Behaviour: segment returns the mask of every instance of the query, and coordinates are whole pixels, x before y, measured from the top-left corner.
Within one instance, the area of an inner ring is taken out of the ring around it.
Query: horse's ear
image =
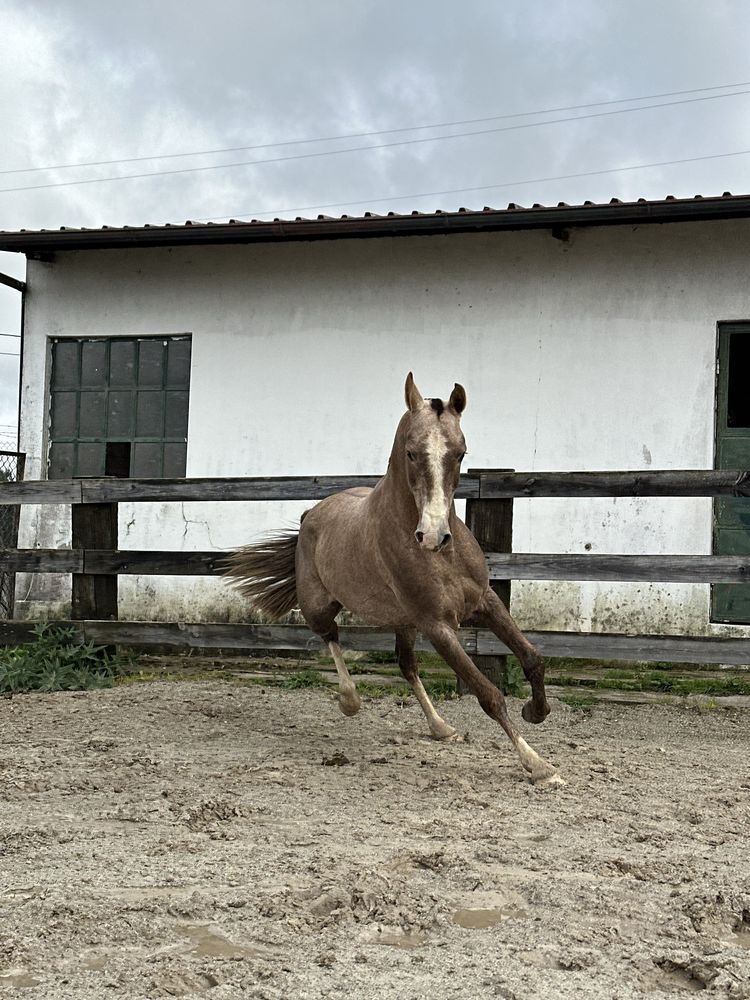
[[[464,387],[460,384],[456,383],[449,399],[449,407],[453,409],[459,416],[462,413],[466,405],[466,395]]]
[[[405,401],[408,409],[413,413],[424,405],[424,398],[416,386],[411,372],[409,372],[406,379],[405,388]]]

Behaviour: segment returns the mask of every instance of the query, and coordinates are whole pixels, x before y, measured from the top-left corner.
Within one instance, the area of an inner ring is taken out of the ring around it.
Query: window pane
[[[160,391],[140,391],[137,395],[136,437],[151,437],[162,438],[164,418],[163,413],[163,404],[164,394]]]
[[[139,385],[148,386],[162,386],[164,370],[164,342],[160,340],[140,340],[138,344],[139,350],[138,381]]]
[[[186,438],[188,423],[188,391],[167,391],[166,396],[166,414],[164,435],[166,439],[175,438]]]
[[[74,474],[75,448],[75,443],[53,443],[50,449],[48,478],[52,479],[71,478]]]
[[[81,391],[80,398],[79,437],[84,438],[90,437],[99,438],[105,438],[105,400],[106,396],[105,392]]]
[[[190,379],[191,342],[188,338],[170,341],[168,347],[167,376],[167,385],[174,387],[188,387]]]
[[[729,427],[750,428],[750,333],[733,333],[730,338],[729,355],[727,424]]]
[[[107,362],[107,344],[103,341],[83,341],[82,346],[81,371],[81,384],[87,386],[106,386],[108,373]]]
[[[53,438],[76,437],[77,392],[53,392],[52,397],[51,424],[51,434]]]
[[[108,392],[108,415],[107,434],[108,438],[125,437],[131,437],[133,433],[133,401],[134,393],[124,390]]]
[[[97,476],[103,476],[105,467],[105,450],[104,443],[84,443],[82,442],[78,444],[77,467],[75,473],[76,476],[86,477]]]
[[[76,387],[79,383],[79,344],[75,342],[60,341],[53,344],[53,363],[52,367],[53,387]]]
[[[130,442],[107,442],[105,448],[105,475],[126,478],[130,477],[130,466],[132,446]]]
[[[167,478],[181,478],[185,476],[186,472],[186,443],[166,443],[164,446],[164,461],[163,476]]]
[[[136,343],[132,340],[125,340],[113,339],[110,345],[110,387],[129,387],[134,385],[136,381]]]
[[[160,478],[162,474],[162,445],[158,443],[152,443],[136,442],[133,447],[133,459],[131,464],[132,476],[138,478]]]

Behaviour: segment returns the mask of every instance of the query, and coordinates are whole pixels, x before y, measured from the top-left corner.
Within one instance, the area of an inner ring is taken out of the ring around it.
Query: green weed
[[[46,692],[62,690],[86,690],[113,686],[116,678],[131,662],[128,657],[110,654],[106,648],[90,643],[81,643],[76,640],[74,629],[40,624],[31,629],[36,639],[20,646],[0,649],[0,692],[18,693],[36,690]]]
[[[327,687],[328,684],[322,675],[318,670],[309,668],[304,670],[286,675],[282,680],[280,686],[289,689],[313,688],[320,687]]]
[[[597,704],[597,699],[593,696],[589,694],[571,692],[560,695],[558,699],[570,707],[586,710],[590,709]]]

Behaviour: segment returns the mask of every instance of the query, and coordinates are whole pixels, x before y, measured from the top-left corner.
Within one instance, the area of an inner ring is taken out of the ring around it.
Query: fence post
[[[479,499],[467,499],[465,523],[472,532],[484,552],[511,553],[512,547],[513,499],[483,499],[481,495],[482,475],[488,473],[514,473],[515,469],[470,469],[467,474],[479,481]],[[476,665],[494,684],[502,689],[507,663],[507,656],[481,655],[473,655],[472,659]],[[510,580],[499,580],[491,582],[491,587],[508,609],[510,607],[511,585]],[[463,683],[459,682],[458,693],[467,693]]]
[[[72,549],[103,549],[116,550],[118,546],[118,503],[72,503]],[[97,619],[104,620],[118,620],[118,575],[79,573],[73,574],[71,618],[75,620]]]

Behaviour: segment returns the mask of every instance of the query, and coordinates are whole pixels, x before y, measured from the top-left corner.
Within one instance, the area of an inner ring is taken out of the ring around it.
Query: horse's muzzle
[[[417,542],[420,548],[435,552],[441,551],[451,542],[452,536],[450,532],[431,531],[426,533],[418,529],[414,533]]]

